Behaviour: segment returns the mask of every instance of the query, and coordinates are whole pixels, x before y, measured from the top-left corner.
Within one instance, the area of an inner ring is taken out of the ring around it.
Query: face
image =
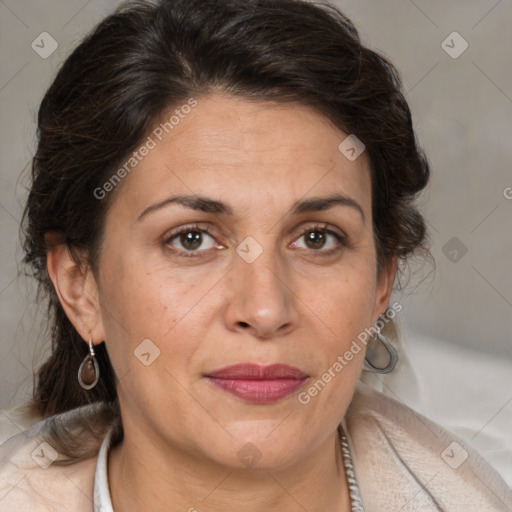
[[[304,394],[349,348],[360,332],[373,325],[388,305],[392,276],[384,273],[378,279],[372,221],[370,171],[366,154],[350,162],[337,147],[348,136],[308,107],[248,101],[218,94],[197,98],[197,104],[167,133],[150,134],[155,144],[116,189],[107,215],[96,283],[99,315],[94,339],[104,339],[118,380],[117,386],[125,427],[146,438],[231,467],[242,467],[244,449],[257,453],[259,467],[284,468],[300,461],[334,433],[347,408],[361,372],[365,350],[361,350],[313,396]],[[252,367],[214,373],[239,364],[266,366],[280,364],[264,379],[255,382]],[[169,120],[174,108],[157,122]]]

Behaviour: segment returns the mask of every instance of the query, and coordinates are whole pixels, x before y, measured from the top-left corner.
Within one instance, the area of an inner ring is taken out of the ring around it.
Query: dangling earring
[[[391,372],[395,367],[398,359],[396,350],[383,335],[377,332],[376,337],[384,346],[389,354],[390,360],[387,366],[383,368],[375,367],[366,357],[365,359],[363,369],[376,373],[385,374]]]
[[[88,390],[94,388],[98,382],[100,374],[99,370],[99,366],[97,361],[95,357],[95,354],[92,342],[92,338],[90,338],[89,343],[89,349],[90,353],[86,355],[79,368],[78,373],[78,380],[82,388]]]

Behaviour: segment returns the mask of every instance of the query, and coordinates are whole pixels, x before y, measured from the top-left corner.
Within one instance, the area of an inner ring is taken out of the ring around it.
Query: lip
[[[301,387],[308,376],[298,368],[284,364],[276,364],[265,366],[254,364],[236,364],[208,373],[205,377],[215,386],[244,400],[255,403],[268,403],[277,401],[293,393]]]

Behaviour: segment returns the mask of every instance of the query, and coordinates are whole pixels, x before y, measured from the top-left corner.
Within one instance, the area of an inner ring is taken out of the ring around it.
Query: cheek
[[[322,341],[308,344],[304,351],[306,360],[316,361],[317,372],[309,385],[298,398],[299,404],[310,413],[311,421],[319,431],[328,428],[334,429],[339,421],[340,414],[348,407],[352,394],[361,374],[366,347],[358,338],[371,324],[375,283],[371,261],[366,264],[355,264],[341,268],[337,279],[324,280],[322,286],[317,286],[314,293],[306,303],[308,307],[303,312],[313,325],[310,330],[315,333],[314,339]]]
[[[199,311],[209,303],[201,298],[205,293],[198,279],[187,281],[181,278],[178,272],[170,273],[168,268],[163,267],[157,270],[149,270],[143,265],[133,260],[126,254],[111,259],[120,263],[116,265],[105,264],[102,279],[102,291],[100,299],[108,349],[114,366],[119,375],[134,367],[138,369],[140,365],[135,356],[140,352],[144,353],[149,352],[157,354],[166,367],[186,367],[186,361],[192,357],[196,344],[196,340],[200,340],[201,318],[197,316]]]
[[[308,301],[313,309],[337,335],[344,339],[358,333],[362,329],[370,325],[375,297],[376,281],[374,276],[375,270],[369,260],[366,265],[362,258],[358,263],[341,266],[335,274],[318,281],[313,295]]]
[[[172,325],[180,315],[178,309],[184,292],[183,285],[180,281],[163,278],[164,269],[158,272],[150,268],[148,264],[131,254],[127,246],[124,250],[120,250],[116,253],[110,250],[108,260],[103,261],[102,288],[102,299],[106,310],[111,313],[115,320],[130,328],[131,334],[139,336],[149,336],[152,330],[148,331],[149,326],[157,327],[165,318]],[[177,318],[169,318],[169,312],[176,312],[173,316]]]

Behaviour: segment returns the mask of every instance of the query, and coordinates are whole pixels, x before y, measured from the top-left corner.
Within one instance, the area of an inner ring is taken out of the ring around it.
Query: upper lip
[[[303,379],[309,377],[298,368],[284,364],[274,364],[263,366],[251,363],[246,364],[238,364],[222,368],[209,373],[206,376],[210,377],[228,379],[266,380],[275,379]]]

